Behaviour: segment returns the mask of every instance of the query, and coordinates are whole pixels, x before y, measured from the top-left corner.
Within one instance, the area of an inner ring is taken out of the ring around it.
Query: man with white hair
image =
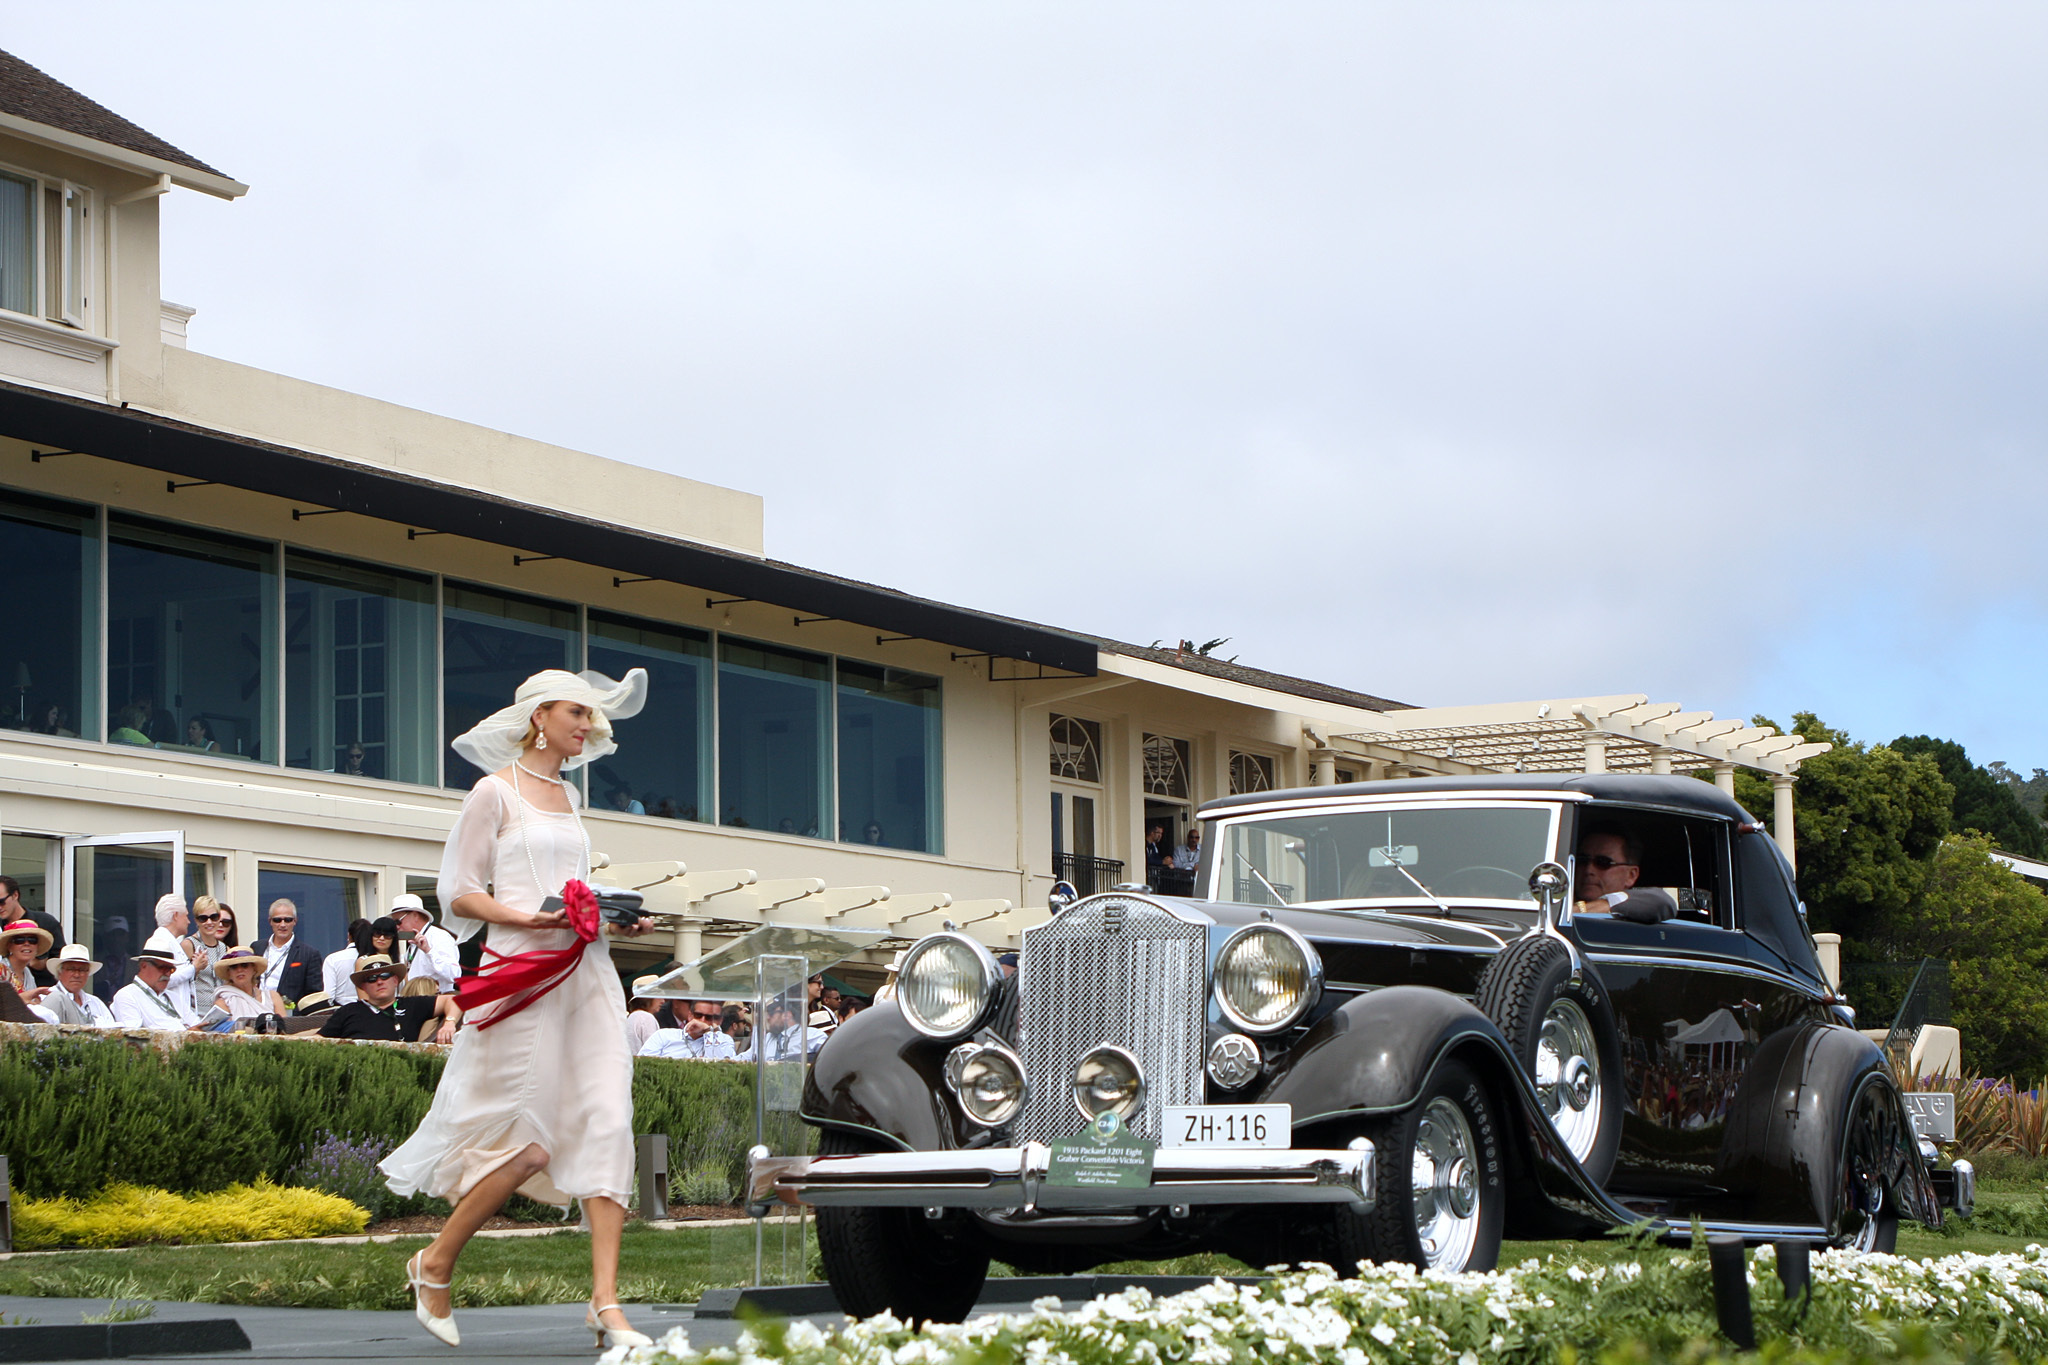
[[[405,892],[394,899],[390,912],[402,932],[410,936],[411,942],[405,946],[403,960],[411,980],[432,979],[438,993],[453,993],[460,970],[458,947],[453,934],[436,924],[419,895]]]
[[[117,1027],[109,1006],[89,991],[91,978],[104,964],[94,960],[83,944],[74,943],[64,947],[49,960],[56,971],[59,985],[46,994],[41,1003],[56,1023],[103,1028]]]
[[[280,898],[272,902],[268,912],[271,936],[263,945],[266,961],[262,984],[264,990],[273,991],[290,1006],[302,997],[324,989],[324,956],[308,947],[297,935],[298,909],[292,900]]]
[[[166,991],[181,960],[176,954],[149,945],[134,955],[135,979],[115,993],[110,1012],[117,1027],[166,1031],[188,1029],[196,1023],[196,1019],[182,1011]]]
[[[156,901],[154,916],[157,927],[145,942],[145,947],[165,955],[175,966],[165,989],[187,1019],[195,1019],[194,983],[198,965],[196,951],[185,937],[189,928],[189,910],[184,898],[174,894],[166,894]]]

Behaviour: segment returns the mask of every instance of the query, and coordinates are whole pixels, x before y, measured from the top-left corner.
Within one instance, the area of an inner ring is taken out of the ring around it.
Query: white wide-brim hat
[[[590,707],[595,721],[582,753],[564,760],[563,769],[571,769],[616,751],[611,722],[636,716],[645,702],[648,680],[645,668],[633,668],[619,682],[591,669],[578,674],[560,670],[545,670],[530,677],[518,687],[514,703],[487,717],[451,743],[453,750],[486,773],[495,773],[512,764],[523,752],[522,744],[535,708],[551,702],[571,701]]]
[[[95,973],[102,968],[103,963],[92,959],[89,950],[81,943],[73,943],[66,946],[60,950],[52,961],[52,968],[60,967],[64,965],[82,963],[88,968],[89,974]]]

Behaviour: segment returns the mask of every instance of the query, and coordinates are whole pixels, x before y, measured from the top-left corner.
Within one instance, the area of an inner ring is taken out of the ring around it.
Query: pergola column
[[[1312,749],[1312,785],[1323,786],[1335,785],[1336,779],[1335,763],[1336,751],[1326,748]]]
[[[1714,784],[1721,791],[1732,798],[1735,793],[1734,779],[1735,764],[1726,762],[1714,763]]]
[[[1584,761],[1584,772],[1589,773],[1601,773],[1607,771],[1607,751],[1608,743],[1606,735],[1597,733],[1588,733],[1583,739]]]
[[[1671,771],[1671,751],[1663,746],[1658,746],[1652,749],[1650,771],[1653,775],[1669,775]]]
[[[1794,777],[1787,774],[1774,774],[1771,779],[1773,795],[1773,837],[1796,873],[1796,837],[1793,792]]]

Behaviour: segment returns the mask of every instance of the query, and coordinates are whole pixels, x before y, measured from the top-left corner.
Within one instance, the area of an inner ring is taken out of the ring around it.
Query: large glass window
[[[66,736],[99,737],[97,635],[99,546],[95,509],[0,490],[0,551],[7,563],[5,592],[0,592],[0,727]]]
[[[0,308],[17,313],[36,312],[36,212],[37,182],[24,177],[0,172]]]
[[[942,802],[940,681],[935,677],[841,659],[838,664],[837,744],[840,839],[850,842],[930,852],[942,852]]]
[[[829,801],[827,736],[830,732],[831,668],[826,656],[733,639],[721,639],[719,666],[719,820],[722,824],[828,838]]]
[[[614,723],[620,750],[591,767],[589,796],[591,807],[679,819],[708,820],[710,803],[712,659],[709,635],[705,632],[591,611],[588,620],[588,667],[617,679],[636,666],[649,673],[648,704],[638,716]]]
[[[108,555],[108,701],[112,711],[108,737],[115,742],[276,762],[277,587],[276,556],[271,546],[116,515],[110,519]]]
[[[288,556],[285,588],[286,758],[287,766],[420,783],[434,783],[433,758],[436,737],[434,592],[432,580],[291,551]]]
[[[449,583],[444,588],[443,641],[444,727],[451,742],[486,716],[510,704],[521,681],[543,669],[580,669],[577,612],[565,605]],[[444,785],[469,788],[482,775],[452,750],[444,750]]]

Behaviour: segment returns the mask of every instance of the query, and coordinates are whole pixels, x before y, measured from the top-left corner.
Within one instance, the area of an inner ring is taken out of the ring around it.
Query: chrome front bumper
[[[1370,1209],[1374,1199],[1372,1146],[1359,1138],[1348,1149],[1284,1149],[1250,1150],[1159,1149],[1149,1185],[1143,1188],[1077,1187],[1047,1184],[1052,1149],[1035,1141],[1014,1148],[778,1158],[759,1145],[749,1151],[746,1167],[746,1204],[757,1216],[776,1203],[822,1206],[890,1206],[1035,1210],[1095,1210],[1225,1204],[1320,1203]]]

